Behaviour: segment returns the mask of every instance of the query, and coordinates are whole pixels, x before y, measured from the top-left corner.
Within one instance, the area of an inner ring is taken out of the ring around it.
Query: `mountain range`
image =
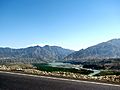
[[[89,47],[85,49],[82,49],[78,51],[74,52],[66,57],[65,56],[65,60],[81,60],[85,59],[83,60],[88,59],[103,59],[116,58],[120,58],[120,39],[113,39],[106,42],[103,42],[93,46]]]
[[[65,49],[61,47],[56,46],[52,46],[46,45],[43,47],[39,46],[35,46],[31,47],[18,49],[6,48],[0,48],[0,60],[9,60],[9,61],[13,60],[13,61],[17,59],[17,60],[21,60],[22,58],[23,62],[25,60],[29,60],[27,61],[32,60],[34,62],[33,60],[46,61],[54,61],[61,60],[65,57],[75,51],[67,49]]]
[[[103,59],[116,58],[120,58],[120,39],[113,39],[106,42],[103,42],[93,46],[89,47],[85,49],[82,49],[78,51],[68,50],[70,49],[65,49],[61,47],[57,46],[52,46],[46,45],[42,47],[40,46],[36,46],[24,48],[19,49],[5,48],[0,48],[0,62],[4,61],[6,60],[11,62],[12,61],[16,61],[14,60],[21,61],[19,60],[24,61],[31,62],[32,60],[33,64],[35,62],[50,62],[62,60],[66,61],[71,60],[81,60],[85,59],[83,60],[94,59]]]

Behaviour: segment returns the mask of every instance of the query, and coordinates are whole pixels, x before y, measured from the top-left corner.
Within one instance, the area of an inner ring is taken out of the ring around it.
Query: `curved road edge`
[[[81,83],[92,84],[102,85],[109,86],[120,87],[120,85],[115,84],[111,84],[98,82],[89,81],[77,80],[70,79],[60,78],[55,77],[43,76],[34,75],[28,74],[18,73],[10,72],[0,71],[0,73],[3,73],[17,75],[21,75],[25,76],[34,77],[46,78],[56,80],[68,81]]]

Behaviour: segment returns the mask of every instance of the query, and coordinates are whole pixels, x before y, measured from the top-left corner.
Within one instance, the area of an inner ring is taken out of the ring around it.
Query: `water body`
[[[48,64],[53,67],[57,67],[70,68],[81,69],[82,67],[82,65],[76,65],[68,63],[63,63],[55,62],[54,63],[50,63]]]
[[[101,72],[100,70],[91,70],[95,72],[88,75],[90,76],[93,76]]]
[[[60,65],[66,65],[66,63],[54,62],[55,63],[50,63],[48,64],[54,67],[56,67]]]
[[[57,67],[70,68],[74,68],[80,70],[78,69],[83,69],[90,70],[95,71],[87,76],[93,76],[101,72],[100,70],[96,70],[92,69],[83,68],[82,65],[76,65],[68,63],[55,62],[51,63],[48,64],[53,67]]]

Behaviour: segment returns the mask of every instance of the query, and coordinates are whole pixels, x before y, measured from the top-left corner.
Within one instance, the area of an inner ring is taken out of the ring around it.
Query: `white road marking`
[[[28,74],[16,73],[10,72],[0,71],[0,73],[5,73],[17,75],[21,75],[35,77],[46,78],[50,79],[57,80],[69,81],[81,83],[82,81],[82,83],[86,83],[90,84],[88,83],[93,84],[102,85],[113,86],[120,87],[120,85],[113,84],[103,83],[96,82],[88,81],[79,80],[67,79],[54,77],[44,76],[32,75]]]

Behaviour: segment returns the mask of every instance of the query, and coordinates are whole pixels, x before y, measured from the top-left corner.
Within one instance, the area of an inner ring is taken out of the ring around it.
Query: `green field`
[[[50,72],[60,71],[65,72],[77,73],[87,75],[91,73],[93,73],[93,71],[89,70],[82,69],[80,70],[72,68],[66,68],[54,67],[50,66],[47,64],[32,64],[36,67],[37,67],[38,70]]]
[[[116,71],[101,71],[100,73],[95,75],[95,76],[99,76],[112,75],[120,75],[120,72]]]

